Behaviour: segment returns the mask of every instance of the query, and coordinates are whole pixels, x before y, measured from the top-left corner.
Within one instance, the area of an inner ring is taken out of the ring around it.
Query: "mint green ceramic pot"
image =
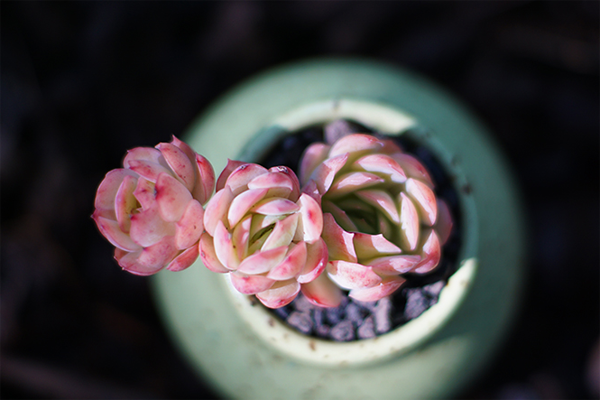
[[[219,174],[229,158],[257,162],[281,136],[305,127],[345,118],[392,135],[400,135],[410,130],[413,139],[430,148],[453,180],[460,199],[462,234],[459,268],[442,291],[438,303],[414,320],[378,338],[345,343],[337,343],[311,338],[288,328],[264,308],[232,289],[226,276],[210,272],[199,262],[180,273],[162,272],[153,279],[157,303],[166,324],[179,348],[202,377],[226,398],[251,399],[357,399],[446,398],[453,395],[482,369],[501,340],[518,300],[524,254],[524,228],[514,186],[504,163],[484,129],[461,105],[434,85],[410,73],[377,63],[353,60],[318,60],[297,63],[264,73],[237,88],[214,105],[190,128],[185,137],[195,150],[207,157]]]

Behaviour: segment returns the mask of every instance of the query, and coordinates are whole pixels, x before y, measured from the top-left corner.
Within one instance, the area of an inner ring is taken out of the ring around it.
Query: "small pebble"
[[[346,307],[346,318],[354,322],[358,322],[362,320],[363,318],[362,313],[359,306],[352,302]]]
[[[348,320],[344,320],[339,323],[333,327],[330,331],[330,336],[333,340],[340,341],[350,341],[355,339],[354,327],[352,321]]]
[[[518,384],[510,384],[502,388],[498,396],[498,398],[506,400],[538,400],[541,398],[536,392],[534,388],[528,385]]]
[[[294,307],[299,311],[304,312],[309,312],[315,308],[315,306],[310,303],[308,299],[304,296],[298,296],[294,302],[293,303]]]
[[[314,329],[317,335],[321,337],[326,337],[329,335],[330,329],[329,325],[325,324],[325,312],[321,307],[316,307],[313,311],[313,315],[315,326],[314,324]]]
[[[387,332],[391,329],[390,312],[392,307],[392,303],[389,297],[385,297],[378,301],[376,308],[374,312],[375,324],[377,333],[383,333]]]
[[[288,317],[290,313],[289,309],[286,307],[280,307],[282,308],[275,309],[273,310],[276,315],[283,320],[286,320]]]
[[[288,317],[287,322],[290,326],[294,327],[304,334],[309,334],[313,327],[313,323],[311,318],[308,313],[302,313],[297,311],[293,311]]]
[[[374,312],[376,308],[377,304],[377,301],[368,302],[364,302],[355,300],[353,300],[353,303],[356,304],[361,307],[361,308],[370,312]]]
[[[423,288],[424,290],[429,296],[434,297],[438,297],[443,288],[445,287],[446,283],[445,281],[439,281],[432,284],[424,286]]]
[[[423,288],[417,288],[413,289],[407,289],[407,299],[406,306],[404,311],[405,315],[408,320],[413,319],[417,317],[423,313],[429,306],[430,302],[428,298],[425,294]]]
[[[353,133],[352,126],[347,121],[343,120],[337,120],[325,126],[325,138],[327,142],[332,143],[344,136]]]
[[[600,339],[594,346],[590,351],[588,358],[586,376],[589,389],[594,395],[600,397]]]
[[[360,326],[357,331],[358,338],[361,339],[367,339],[372,338],[376,336],[375,328],[375,324],[373,316],[368,316],[363,322]]]

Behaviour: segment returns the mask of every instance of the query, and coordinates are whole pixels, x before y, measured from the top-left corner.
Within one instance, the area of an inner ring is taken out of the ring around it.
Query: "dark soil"
[[[258,72],[275,65],[309,57],[352,56],[373,58],[420,73],[455,95],[489,127],[490,137],[510,164],[521,190],[529,228],[527,279],[514,323],[504,342],[481,375],[456,396],[463,399],[597,399],[600,394],[600,318],[599,285],[600,79],[599,69],[600,3],[596,1],[570,1],[220,2],[0,2],[1,49],[0,156],[1,191],[0,292],[0,385],[2,398],[112,399],[117,398],[217,398],[208,381],[194,372],[174,344],[157,313],[148,279],[122,272],[112,258],[112,247],[98,232],[91,218],[95,190],[106,172],[119,166],[126,150],[136,146],[154,146],[184,132],[194,118],[225,91]]]
[[[442,249],[442,258],[439,265],[432,272],[423,275],[413,274],[402,275],[408,280],[401,288],[388,297],[375,302],[358,302],[347,296],[339,307],[326,309],[310,304],[301,293],[292,303],[273,312],[290,326],[302,333],[323,339],[338,341],[349,341],[370,338],[384,334],[419,316],[438,301],[439,294],[449,278],[456,270],[461,240],[460,207],[456,190],[450,178],[432,152],[414,140],[410,130],[402,135],[394,138],[406,153],[416,156],[424,165],[430,173],[435,184],[434,192],[448,203],[455,222],[451,236]],[[298,172],[301,157],[306,147],[312,143],[322,141],[326,130],[341,135],[352,133],[367,133],[382,137],[384,135],[354,121],[338,120],[324,126],[311,127],[285,136],[275,144],[271,150],[260,163],[268,168],[277,165],[285,165]],[[425,129],[420,126],[413,129]]]

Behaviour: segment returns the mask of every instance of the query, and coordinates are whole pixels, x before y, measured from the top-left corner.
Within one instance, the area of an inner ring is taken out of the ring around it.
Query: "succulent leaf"
[[[198,246],[191,246],[182,252],[177,256],[167,265],[166,269],[170,271],[177,272],[186,269],[191,266],[198,257],[199,253]]]
[[[390,295],[401,287],[406,281],[404,278],[397,276],[391,276],[383,279],[382,282],[374,286],[354,289],[349,292],[349,296],[356,300],[364,302],[371,302],[379,300],[382,298]]]
[[[401,275],[407,273],[425,274],[434,269],[439,263],[441,255],[441,244],[446,241],[452,228],[452,217],[446,204],[436,199],[432,178],[421,162],[411,155],[405,154],[400,146],[390,139],[382,139],[366,134],[329,134],[327,136],[333,143],[312,144],[301,161],[302,177],[306,185],[303,191],[321,204],[324,213],[322,238],[328,251],[327,275],[321,274],[318,280],[350,290],[350,296],[363,301],[375,301],[390,294],[402,286],[404,279]]]
[[[213,237],[206,232],[204,232],[201,236],[199,243],[199,254],[202,261],[205,266],[210,270],[214,272],[221,273],[227,273],[231,271],[231,270],[227,268],[221,263],[216,254],[213,241]]]
[[[107,174],[97,190],[93,217],[101,233],[116,247],[115,258],[123,269],[137,275],[149,275],[166,268],[173,271],[180,271],[190,266],[199,256],[199,241],[204,229],[204,210],[201,205],[212,192],[214,185],[214,171],[206,159],[198,155],[186,144],[173,136],[172,143],[161,143],[154,148],[140,147],[129,150],[123,161],[124,168],[116,169]],[[216,220],[209,223],[215,230]]]
[[[175,223],[175,238],[174,238],[176,247],[180,250],[184,250],[190,247],[197,247],[193,245],[198,243],[201,235],[204,230],[203,221],[204,210],[197,200],[192,199],[189,202],[181,218]]]
[[[273,308],[279,308],[288,304],[296,297],[300,290],[300,284],[294,279],[290,279],[286,281],[277,281],[267,290],[257,293],[256,296],[266,307]]]
[[[119,229],[125,233],[129,233],[131,222],[131,213],[137,208],[138,202],[134,195],[134,191],[137,185],[137,179],[131,175],[126,175],[123,179],[114,199],[115,215],[119,225]]]
[[[225,187],[217,192],[209,201],[206,205],[204,216],[204,227],[207,232],[213,236],[218,222],[228,223],[228,219],[227,217],[229,209],[234,197],[229,187]]]
[[[175,174],[176,177],[184,184],[188,191],[193,190],[196,180],[195,166],[183,150],[171,143],[159,143],[156,147],[161,153],[168,165]]]
[[[256,294],[262,292],[268,289],[273,286],[276,281],[268,278],[262,275],[247,275],[236,271],[229,274],[232,284],[236,290],[243,294],[249,294],[247,295]]]
[[[314,280],[308,283],[301,285],[301,291],[309,301],[312,304],[323,307],[339,307],[343,297],[342,291],[324,274],[322,274]]]
[[[209,269],[218,272],[230,271],[232,285],[240,292],[246,294],[255,294],[266,307],[279,307],[290,302],[299,292],[301,284],[312,281],[324,271],[327,260],[327,249],[321,238],[323,223],[322,211],[317,200],[306,193],[301,193],[298,179],[293,171],[284,166],[273,167],[268,170],[255,164],[242,164],[233,169],[236,163],[230,161],[227,168],[233,171],[222,173],[219,182],[225,180],[224,186],[207,204],[204,216],[205,235],[200,239],[200,254]]]
[[[329,262],[326,268],[329,278],[339,286],[345,289],[353,289],[373,286],[379,284],[383,279],[373,271],[373,268],[356,263],[339,260],[335,260]]]
[[[301,159],[300,172],[300,181],[304,184],[306,184],[309,178],[317,166],[323,162],[323,161],[328,158],[329,149],[332,147],[323,143],[313,143],[306,149]]]

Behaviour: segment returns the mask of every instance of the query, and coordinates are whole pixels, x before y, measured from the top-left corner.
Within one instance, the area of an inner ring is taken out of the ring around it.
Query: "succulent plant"
[[[328,143],[314,143],[306,149],[300,164],[300,176],[304,186],[302,190],[296,174],[288,167],[280,166],[267,169],[261,165],[230,160],[216,182],[216,194],[211,198],[215,185],[215,174],[209,162],[183,142],[174,137],[171,143],[161,143],[154,148],[140,147],[130,150],[123,161],[123,167],[109,172],[98,187],[93,218],[102,234],[115,246],[115,258],[123,269],[137,275],[150,275],[162,270],[180,271],[190,266],[199,256],[210,271],[230,274],[232,285],[242,294],[255,295],[267,307],[278,308],[290,303],[301,291],[312,304],[328,307],[338,306],[342,298],[341,288],[349,290],[352,298],[363,301],[375,301],[392,293],[405,283],[404,273],[426,274],[437,266],[441,257],[441,248],[452,230],[452,219],[446,202],[436,198],[430,174],[417,159],[403,151],[394,141],[365,134],[326,134]]]
[[[441,247],[448,238],[452,227],[452,219],[448,207],[444,201],[437,198],[433,190],[434,184],[427,170],[416,158],[406,153],[391,139],[383,139],[367,134],[350,134],[337,139],[331,138],[325,143],[314,143],[307,148],[301,161],[300,178],[305,187],[304,191],[311,194],[316,201],[320,201],[323,212],[323,237],[329,252],[329,261],[326,268],[326,276],[339,287],[348,290],[351,297],[361,301],[374,301],[391,294],[405,282],[404,273],[425,274],[434,269],[441,260]]]
[[[123,161],[124,168],[116,169],[109,172],[99,186],[95,200],[95,211],[92,216],[101,232],[115,247],[115,259],[124,270],[139,275],[151,275],[165,268],[174,271],[182,270],[190,266],[198,257],[198,242],[203,230],[204,203],[211,197],[215,183],[215,174],[208,160],[196,153],[186,144],[173,136],[171,143],[159,143],[156,148],[140,147],[129,150]]]
[[[253,294],[268,308],[282,307],[292,301],[301,290],[312,302],[322,305],[339,302],[337,298],[320,296],[332,292],[321,287],[331,284],[318,279],[326,265],[328,257],[327,247],[321,236],[323,225],[322,213],[318,202],[310,196],[301,192],[297,176],[290,168],[282,166],[267,169],[257,164],[229,160],[228,164],[217,181],[216,193],[206,206],[204,217],[205,230],[200,239],[200,256],[206,268],[219,273],[229,273],[234,287],[243,294]]]

